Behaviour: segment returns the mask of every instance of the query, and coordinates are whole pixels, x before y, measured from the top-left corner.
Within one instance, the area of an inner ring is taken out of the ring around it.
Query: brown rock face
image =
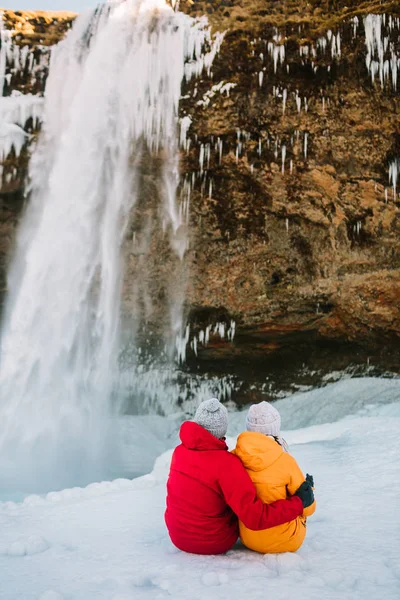
[[[12,30],[15,42],[21,45],[28,45],[31,47],[39,44],[46,46],[50,46],[55,44],[63,38],[66,32],[71,26],[73,21],[76,17],[76,13],[64,11],[29,11],[23,10],[19,11],[5,10],[3,20],[7,29]]]
[[[229,347],[230,357],[240,352],[240,346],[271,355],[288,344],[295,348],[299,339],[357,343],[373,349],[400,343],[400,199],[389,183],[389,167],[400,155],[400,95],[389,75],[381,85],[378,72],[373,83],[366,65],[367,50],[364,18],[369,14],[386,12],[382,30],[387,42],[384,59],[390,61],[392,52],[400,59],[400,10],[398,2],[302,0],[221,0],[207,1],[181,0],[179,8],[193,15],[207,14],[213,29],[227,32],[210,74],[183,86],[181,116],[189,115],[192,121],[187,137],[190,142],[181,157],[182,181],[191,182],[191,241],[188,259],[187,312],[195,330],[217,320],[237,322],[237,344]],[[5,17],[6,25],[14,28],[17,41],[31,45],[52,43],[68,30],[74,16],[7,12]],[[1,252],[8,253],[13,230],[19,216],[28,152],[17,161],[21,174],[11,190],[4,183],[1,196]],[[212,340],[208,351],[201,349],[199,355],[208,360],[228,350]],[[29,92],[27,74],[15,87]]]
[[[210,21],[220,28],[229,27],[213,67],[212,82],[206,78],[198,84],[196,100],[188,99],[183,109],[194,118],[190,129],[191,149],[183,159],[184,170],[199,173],[200,144],[211,149],[211,157],[201,176],[202,184],[193,192],[192,260],[189,304],[222,308],[240,324],[239,330],[255,336],[263,330],[266,342],[281,346],[287,329],[313,333],[320,339],[345,340],[370,345],[400,341],[398,301],[400,275],[399,220],[399,197],[389,186],[390,163],[400,154],[399,120],[400,92],[387,80],[381,85],[378,74],[373,84],[366,62],[365,18],[368,13],[385,10],[398,18],[400,11],[398,3],[350,2],[246,2],[224,1],[211,3],[187,1],[179,5],[197,15],[207,10]],[[216,93],[205,107],[195,102],[221,81],[234,84],[228,95]],[[400,50],[400,31],[393,35],[385,33],[398,57]],[[222,159],[215,146],[222,143]],[[281,331],[278,342],[274,331]],[[327,51],[322,50],[326,39]]]

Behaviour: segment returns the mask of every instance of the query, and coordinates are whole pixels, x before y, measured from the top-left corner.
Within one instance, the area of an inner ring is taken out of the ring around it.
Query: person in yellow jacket
[[[250,476],[257,490],[257,495],[263,502],[268,503],[287,498],[294,494],[305,478],[296,461],[288,452],[287,444],[280,435],[281,418],[277,409],[267,402],[263,401],[250,407],[246,420],[247,431],[239,435],[234,453],[239,457]],[[306,530],[306,518],[314,513],[316,506],[315,500],[312,505],[305,509],[303,515],[292,521],[263,531],[254,531],[245,527],[243,523],[239,523],[241,541],[250,549],[264,554],[269,553],[296,552],[305,540]],[[313,485],[313,478],[307,474],[307,481]]]

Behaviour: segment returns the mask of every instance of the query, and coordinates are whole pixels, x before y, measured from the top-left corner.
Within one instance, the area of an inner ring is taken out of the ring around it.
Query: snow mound
[[[359,378],[345,379],[311,391],[297,393],[275,402],[274,406],[279,410],[282,420],[282,430],[297,429],[327,423],[332,423],[351,415],[355,416],[366,415],[376,415],[377,407],[384,411],[389,411],[394,409],[384,409],[385,406],[400,402],[400,378],[389,379],[375,378]],[[235,436],[245,429],[245,419],[247,408],[230,416],[229,433]]]
[[[20,539],[7,545],[0,546],[0,555],[12,556],[16,557],[19,556],[31,556],[45,552],[50,546],[48,542],[44,538],[39,535],[32,535],[26,539]]]
[[[277,401],[274,405],[280,412],[284,429],[296,429],[313,425],[334,422],[349,415],[358,415],[363,410],[365,415],[369,412],[376,414],[375,407],[400,401],[400,379],[358,378],[339,381],[319,389],[299,394]]]
[[[136,490],[143,490],[150,489],[160,484],[165,484],[168,477],[170,463],[172,458],[173,448],[160,455],[156,460],[152,472],[146,475],[136,478],[132,480],[119,478],[113,481],[106,481],[97,483],[93,483],[84,488],[77,487],[56,492],[50,492],[43,496],[35,495],[37,494],[27,496],[22,503],[22,507],[27,508],[43,507],[49,504],[61,504],[74,503],[80,500],[90,498],[98,498],[110,494],[119,494],[127,491]],[[12,501],[0,502],[0,512],[11,514],[18,512],[20,504]]]

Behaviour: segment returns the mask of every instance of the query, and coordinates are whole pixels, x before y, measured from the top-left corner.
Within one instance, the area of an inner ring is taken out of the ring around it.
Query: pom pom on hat
[[[226,408],[215,398],[206,400],[201,403],[198,408],[195,415],[194,420],[196,422],[207,430],[218,439],[224,438],[226,434],[228,426],[228,413]]]

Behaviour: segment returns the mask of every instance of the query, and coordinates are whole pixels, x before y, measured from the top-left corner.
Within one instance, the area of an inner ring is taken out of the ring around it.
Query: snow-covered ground
[[[4,502],[0,504],[0,600],[144,600],[183,599],[187,600],[260,599],[350,600],[371,598],[397,600],[400,595],[400,380],[363,379],[346,381],[280,401],[279,405],[286,427],[303,426],[285,432],[292,451],[305,471],[314,474],[318,504],[317,512],[309,521],[307,539],[297,554],[261,556],[238,546],[226,555],[218,557],[200,557],[179,552],[170,543],[164,525],[165,486],[171,450],[160,456],[151,474],[135,479],[93,484],[86,488],[28,497],[21,503]],[[136,431],[145,429],[143,417],[139,426],[129,425],[134,451],[146,453],[146,434],[137,441]],[[231,419],[231,434],[241,430],[244,413],[235,413]],[[168,440],[171,446],[175,437],[171,423],[165,420]],[[149,444],[161,436],[162,423],[158,420]]]

